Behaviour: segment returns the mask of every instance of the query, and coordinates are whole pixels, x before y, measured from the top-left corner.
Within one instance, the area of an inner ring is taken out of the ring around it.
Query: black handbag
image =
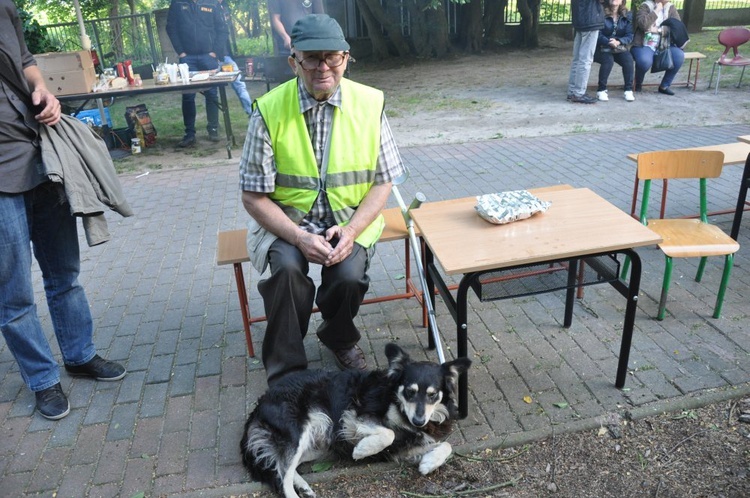
[[[663,72],[674,68],[674,63],[671,52],[670,35],[670,31],[668,27],[663,27],[660,42],[654,55],[651,69],[651,73]]]
[[[671,52],[670,47],[666,47],[657,51],[654,56],[652,65],[651,69],[651,73],[663,72],[674,68],[674,64]]]

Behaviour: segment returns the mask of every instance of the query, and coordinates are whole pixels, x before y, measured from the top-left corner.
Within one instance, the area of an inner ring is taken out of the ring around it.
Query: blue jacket
[[[599,0],[572,0],[571,4],[572,24],[575,30],[585,32],[598,30],[604,27],[604,13],[602,5]]]
[[[619,17],[615,27],[613,17],[606,17],[604,21],[604,27],[599,32],[598,41],[598,45],[604,47],[608,46],[610,38],[615,38],[623,45],[628,45],[632,43],[634,35],[634,31],[632,13],[628,12],[626,16]]]

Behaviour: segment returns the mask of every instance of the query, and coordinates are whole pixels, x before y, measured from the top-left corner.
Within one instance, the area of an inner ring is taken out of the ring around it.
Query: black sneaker
[[[221,140],[220,138],[217,130],[209,130],[208,133],[209,141],[214,142],[218,142]]]
[[[106,360],[95,354],[93,359],[86,363],[76,366],[65,365],[65,368],[69,375],[74,376],[80,376],[93,378],[102,381],[114,381],[122,379],[126,375],[126,371],[124,367],[118,363]]]
[[[176,145],[177,148],[187,148],[192,147],[195,145],[196,141],[195,136],[187,135],[180,141]]]
[[[667,87],[666,88],[659,86],[658,91],[659,93],[671,96],[675,95],[674,91],[673,91]]]
[[[575,96],[575,95],[569,100],[574,103],[591,104],[595,104],[597,101],[597,99],[589,96],[585,94],[584,94],[580,96]]]
[[[67,398],[63,392],[59,382],[51,387],[35,393],[36,401],[36,410],[44,417],[51,420],[58,420],[68,415],[70,411],[70,406]]]

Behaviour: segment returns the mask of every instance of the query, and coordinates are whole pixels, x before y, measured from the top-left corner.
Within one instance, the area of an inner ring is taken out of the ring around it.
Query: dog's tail
[[[277,468],[279,456],[274,441],[273,435],[257,418],[256,409],[247,420],[240,446],[243,462],[254,480],[268,484],[278,493],[282,493],[282,485]]]

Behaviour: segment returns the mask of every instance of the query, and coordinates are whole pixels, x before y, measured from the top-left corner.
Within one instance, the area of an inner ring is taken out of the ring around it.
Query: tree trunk
[[[682,18],[682,20],[686,26],[689,33],[697,33],[701,32],[703,24],[706,5],[706,0],[685,0]]]
[[[537,48],[539,44],[538,35],[538,30],[540,10],[540,0],[518,0],[517,6],[521,16],[520,29],[520,45],[526,48]]]
[[[483,21],[484,29],[484,35],[485,41],[490,40],[496,40],[504,36],[505,26],[505,11],[508,4],[508,0],[484,0],[484,7]]]
[[[435,57],[440,58],[446,55],[450,50],[446,12],[442,3],[432,9],[430,0],[413,0],[406,3],[410,17],[411,25],[411,36],[415,54],[419,57]]]
[[[251,7],[249,15],[250,21],[252,25],[248,34],[251,37],[256,37],[260,36],[261,28],[261,24],[259,8],[256,2]]]
[[[122,39],[122,25],[120,19],[113,19],[110,24],[110,30],[109,34],[111,42],[112,49],[115,55],[114,60],[119,61],[123,60],[123,55],[124,49]],[[119,7],[118,2],[111,2],[109,10],[109,17],[114,18],[119,16]]]
[[[371,11],[369,6],[366,0],[357,0],[363,20],[367,28],[368,34],[372,49],[372,55],[374,59],[381,60],[388,57],[388,47],[386,39],[381,30],[381,26]]]
[[[480,52],[482,48],[483,36],[484,34],[482,18],[482,4],[481,0],[472,0],[468,3],[459,7],[461,23],[458,35],[460,45],[463,50],[471,52]]]
[[[410,52],[409,46],[402,34],[401,27],[398,21],[399,17],[390,15],[383,8],[379,0],[356,0],[368,31],[368,35],[371,41],[373,50],[373,54],[376,59],[380,59],[387,58],[390,54],[389,46],[395,51],[395,55],[400,56],[407,56]]]

